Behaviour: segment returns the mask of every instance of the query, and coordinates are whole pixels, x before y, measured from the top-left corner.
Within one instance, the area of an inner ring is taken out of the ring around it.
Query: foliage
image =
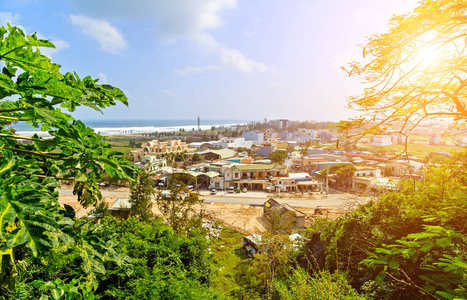
[[[70,211],[62,208],[57,204],[59,180],[75,180],[74,192],[83,206],[94,205],[101,197],[97,183],[105,172],[111,176],[132,181],[136,171],[132,164],[123,159],[123,154],[113,151],[110,145],[102,141],[102,137],[64,111],[73,111],[79,106],[86,106],[99,111],[104,108],[115,105],[117,101],[127,104],[127,98],[120,90],[109,85],[98,85],[96,80],[87,77],[81,78],[75,73],[60,74],[60,66],[51,62],[50,59],[40,53],[39,47],[54,48],[53,44],[48,41],[39,39],[34,35],[26,36],[21,29],[9,26],[0,28],[0,55],[2,70],[0,78],[0,257],[2,266],[0,294],[4,293],[6,288],[13,289],[14,279],[18,275],[17,261],[26,255],[43,256],[53,250],[71,248],[77,243],[87,248],[81,251],[83,261],[88,260],[92,263],[86,269],[91,277],[96,263],[102,259],[100,250],[93,249],[95,247],[109,252],[112,248],[104,242],[82,234],[81,230],[73,230],[74,223]],[[10,123],[24,122],[49,133],[52,138],[46,139],[37,136],[29,137],[18,136]]]
[[[154,181],[150,177],[148,172],[143,172],[139,174],[139,179],[136,185],[131,189],[129,202],[131,203],[131,209],[133,214],[143,220],[148,220],[154,216],[152,209],[152,198],[156,193],[154,186]]]
[[[317,224],[327,245],[326,267],[330,270],[338,269],[348,271],[351,285],[360,290],[364,289],[377,298],[422,298],[435,296],[458,297],[465,297],[465,268],[467,260],[467,250],[465,243],[467,224],[464,215],[467,208],[467,179],[465,172],[467,153],[457,153],[442,166],[430,168],[426,174],[423,182],[404,182],[399,193],[382,194],[377,202],[370,202],[360,207],[354,212],[338,220]]]
[[[360,297],[356,291],[349,285],[342,273],[338,273],[332,274],[327,271],[323,271],[314,276],[309,275],[303,268],[295,269],[292,274],[283,280],[276,280],[274,283],[274,292],[273,299],[294,300],[321,299],[365,299],[364,297]]]
[[[265,224],[265,226],[269,233],[274,234],[286,234],[290,233],[291,229],[296,228],[296,217],[295,213],[289,211],[284,213],[281,216],[280,209],[271,208],[268,212],[263,215],[263,219]]]
[[[287,151],[279,150],[275,150],[277,151],[273,151],[269,156],[269,159],[270,157],[272,163],[283,163],[284,159],[286,159],[289,157]]]
[[[258,273],[257,276],[269,296],[272,292],[272,288],[274,280],[276,277],[283,278],[292,270],[294,266],[296,250],[293,242],[290,240],[288,235],[277,235],[273,236],[269,234],[264,234],[262,238],[259,252],[255,256],[253,267]]]
[[[211,280],[211,273],[210,256],[208,252],[209,243],[203,232],[194,230],[189,238],[185,235],[177,234],[169,227],[165,225],[159,220],[150,220],[145,222],[132,218],[125,220],[119,220],[112,218],[103,218],[102,224],[107,233],[112,233],[114,241],[118,244],[119,250],[130,256],[135,270],[131,276],[126,276],[113,264],[106,264],[107,273],[100,277],[99,286],[95,293],[97,298],[110,299],[223,299],[213,290],[209,289],[209,284]]]
[[[466,100],[467,93],[466,86],[467,72],[464,67],[466,58],[466,44],[465,35],[467,23],[464,17],[467,7],[464,1],[434,0],[422,0],[412,13],[396,16],[390,20],[388,32],[371,36],[363,49],[363,62],[351,62],[346,70],[349,76],[355,76],[369,84],[361,95],[349,98],[349,107],[365,112],[363,116],[353,125],[366,126],[366,131],[375,133],[380,132],[389,127],[407,132],[425,120],[437,120],[442,117],[464,122],[467,117]]]
[[[337,177],[338,183],[341,185],[350,185],[353,177],[357,169],[353,164],[347,163],[342,163],[340,164],[336,164],[322,170],[320,170],[320,175],[321,173],[324,177],[324,174],[328,174],[330,175],[335,174]]]
[[[55,300],[63,299],[67,300],[82,299],[86,299],[93,300],[95,297],[93,291],[97,285],[91,286],[86,281],[82,282],[77,279],[73,279],[68,283],[58,278],[53,281],[45,282],[42,280],[37,280],[31,283],[31,285],[44,292],[40,299],[41,300],[46,300],[50,298],[44,294],[50,292],[51,298]]]
[[[195,193],[188,190],[184,184],[175,184],[171,181],[170,190],[170,194],[164,194],[161,189],[157,193],[156,200],[159,209],[164,216],[168,224],[178,233],[188,233],[195,228],[200,228],[204,214],[203,210],[197,213],[194,207],[195,205],[204,202],[200,198],[199,193]]]

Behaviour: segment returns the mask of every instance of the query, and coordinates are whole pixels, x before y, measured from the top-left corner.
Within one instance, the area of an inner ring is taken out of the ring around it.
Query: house
[[[279,203],[276,199],[270,198],[263,204],[263,208],[264,214],[269,214],[273,211],[275,211],[279,218],[279,225],[281,221],[286,222],[291,218],[295,220],[295,225],[294,223],[295,228],[301,228],[305,227],[305,219],[306,215],[292,207],[286,203]]]
[[[233,150],[229,149],[221,149],[217,150],[207,150],[199,152],[197,152],[201,157],[204,160],[215,160],[224,159],[236,156],[237,152]]]
[[[287,176],[288,172],[287,168],[283,165],[263,164],[236,164],[226,169],[224,173],[225,184],[225,188],[235,187],[246,188],[250,190],[265,190],[272,185],[268,179],[271,178],[281,176]]]
[[[188,145],[180,140],[170,140],[165,142],[161,142],[158,140],[154,140],[147,142],[141,144],[141,149],[137,150],[131,150],[133,157],[133,161],[137,162],[141,161],[143,156],[155,156],[160,157],[165,154],[182,152],[188,149]]]
[[[254,142],[246,140],[243,137],[239,138],[228,137],[224,137],[218,141],[215,141],[211,142],[212,146],[215,148],[225,149],[226,148],[238,148],[240,147],[250,149]]]
[[[120,198],[122,199],[117,199],[117,201],[112,205],[108,208],[108,209],[113,217],[120,219],[127,219],[131,214],[131,204],[127,198]]]
[[[311,177],[308,173],[289,173],[289,176],[285,177],[276,177],[271,180],[275,188],[276,192],[281,192],[310,191],[308,190],[314,191],[321,190],[322,186],[322,183],[315,181]]]
[[[260,149],[258,149],[256,154],[261,156],[264,157],[269,157],[270,153],[271,153],[275,150],[272,147],[266,146]]]
[[[357,170],[355,173],[355,176],[358,177],[381,177],[381,171],[380,169],[368,166],[356,166]]]
[[[387,166],[391,167],[391,174],[392,176],[401,177],[407,177],[420,176],[420,174],[424,169],[425,164],[420,162],[418,162],[411,160],[394,160],[386,163]]]
[[[372,145],[375,146],[383,146],[392,145],[392,140],[391,136],[387,135],[375,135],[374,137],[373,135],[373,140]]]
[[[279,135],[278,134],[274,129],[270,128],[264,132],[264,143],[270,144],[273,140],[275,140],[279,139]]]
[[[252,130],[254,131],[244,132],[242,133],[242,137],[247,141],[252,141],[252,144],[255,145],[261,145],[264,141],[264,133],[261,132],[257,130]]]
[[[316,130],[312,129],[308,129],[300,128],[293,132],[293,139],[299,140],[299,141],[303,142],[307,141],[311,141],[316,138],[317,134]]]
[[[438,134],[434,134],[430,136],[429,144],[432,145],[437,145],[441,143],[441,135]]]
[[[282,141],[289,141],[293,140],[293,133],[287,131],[283,131],[283,132],[278,133],[279,136]]]
[[[352,190],[362,189],[366,189],[368,188],[378,190],[385,190],[394,191],[398,189],[398,185],[400,180],[392,178],[372,177],[352,177]]]
[[[218,176],[210,179],[210,182],[209,189],[224,190],[224,177],[220,176]]]
[[[339,139],[339,135],[337,133],[329,131],[330,130],[318,130],[317,132],[317,136],[323,144],[324,143],[328,143],[337,141]]]
[[[167,163],[166,159],[162,159],[157,157],[158,156],[143,156],[142,158],[141,156],[141,161],[134,164],[137,167],[150,173],[152,173],[156,172],[162,168],[167,167]]]

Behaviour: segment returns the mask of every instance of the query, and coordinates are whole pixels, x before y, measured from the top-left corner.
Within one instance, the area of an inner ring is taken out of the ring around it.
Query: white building
[[[392,145],[392,141],[391,136],[387,135],[376,135],[373,137],[373,141],[372,145],[375,146],[383,146]]]
[[[210,142],[214,148],[222,148],[220,149],[229,148],[238,148],[240,147],[249,149],[252,147],[253,143],[252,141],[248,141],[243,138],[244,137],[238,138],[225,137],[217,141]]]
[[[293,138],[302,142],[309,141],[311,141],[317,137],[317,131],[313,129],[309,129],[299,128],[293,134]]]
[[[264,141],[264,133],[261,132],[257,130],[252,130],[254,131],[244,132],[242,133],[242,137],[247,141],[252,141],[252,144],[257,145],[261,145]]]
[[[357,171],[355,172],[355,176],[360,177],[381,177],[381,170],[377,168],[365,166],[357,166]]]

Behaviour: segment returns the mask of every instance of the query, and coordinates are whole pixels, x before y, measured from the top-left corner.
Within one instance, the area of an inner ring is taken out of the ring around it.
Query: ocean
[[[92,128],[97,132],[104,136],[115,135],[125,135],[146,133],[159,132],[167,132],[178,131],[182,129],[186,131],[190,131],[198,128],[197,120],[188,120],[183,120],[82,120],[86,126]],[[227,127],[239,124],[246,124],[252,121],[250,120],[200,120],[200,126],[201,130],[209,129],[213,126],[225,126]],[[48,132],[41,132],[40,129],[33,128],[23,122],[20,124],[12,124],[11,127],[15,128],[18,135],[30,135],[37,134],[43,136],[47,136]]]

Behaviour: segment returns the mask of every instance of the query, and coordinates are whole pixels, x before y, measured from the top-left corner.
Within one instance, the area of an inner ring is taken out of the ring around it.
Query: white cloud
[[[222,68],[220,66],[212,65],[208,66],[199,67],[189,66],[184,67],[186,68],[181,69],[175,68],[175,70],[178,74],[182,75],[186,75],[192,73],[196,74],[200,74],[206,71],[210,71],[219,70]]]
[[[48,38],[39,32],[35,32],[38,39],[43,39],[48,40],[54,44],[56,48],[52,48],[40,47],[40,53],[50,58],[55,54],[62,50],[66,49],[70,47],[69,43],[60,39]],[[18,14],[13,14],[9,12],[0,12],[0,25],[5,26],[8,24],[15,26],[21,29],[26,35],[30,34],[27,29],[20,25],[19,20],[20,22],[21,16]]]
[[[163,90],[163,92],[164,94],[169,96],[172,97],[177,97],[177,94],[169,89],[167,89]]]
[[[201,73],[207,70],[216,70],[227,69],[248,72],[257,71],[264,72],[268,70],[264,64],[248,58],[238,50],[222,44],[215,40],[209,32],[220,27],[226,22],[220,17],[223,11],[235,8],[238,0],[168,0],[135,0],[131,1],[125,0],[71,0],[75,5],[90,15],[112,19],[149,19],[154,22],[156,34],[160,41],[166,43],[174,43],[181,39],[193,41],[208,53],[216,55],[219,60],[219,66],[209,66],[199,67],[187,66],[183,70],[175,69],[179,74]]]
[[[100,78],[99,83],[102,84],[106,84],[108,83],[108,79],[107,75],[101,72],[99,72],[99,80]]]
[[[123,36],[118,29],[112,26],[108,22],[101,20],[92,18],[81,15],[71,15],[71,20],[73,24],[79,26],[85,35],[87,35],[91,37],[99,42],[102,50],[109,53],[120,53],[125,47],[126,49],[127,44]]]
[[[0,25],[6,27],[7,24],[10,24],[11,26],[15,26],[19,27],[19,21],[21,18],[22,17],[18,14],[14,14],[10,12],[0,12]]]

